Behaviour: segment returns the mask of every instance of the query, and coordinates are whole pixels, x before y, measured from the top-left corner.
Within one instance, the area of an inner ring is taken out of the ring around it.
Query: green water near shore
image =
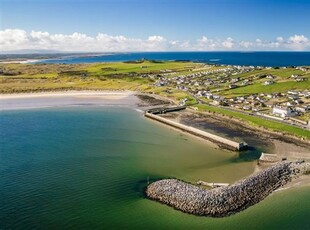
[[[256,161],[237,153],[217,149],[206,142],[144,118],[142,114],[127,108],[103,107],[77,107],[73,108],[51,108],[1,112],[0,127],[0,190],[1,194],[0,207],[0,229],[66,228],[83,229],[95,228],[126,229],[202,229],[306,229],[310,227],[309,219],[310,207],[310,187],[306,186],[277,192],[262,202],[238,214],[224,218],[214,218],[198,217],[186,214],[145,198],[143,192],[148,180],[176,177],[193,183],[199,180],[222,182],[232,182],[251,174],[255,167]],[[246,152],[251,155],[256,153]]]

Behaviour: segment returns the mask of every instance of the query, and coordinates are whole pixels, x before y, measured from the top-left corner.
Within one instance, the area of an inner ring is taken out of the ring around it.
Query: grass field
[[[292,74],[304,75],[305,74],[304,72],[300,70],[296,70],[295,68],[288,68],[284,69],[280,68],[282,69],[268,69],[258,70],[251,72],[241,74],[237,75],[242,78],[246,78],[257,75],[261,75],[268,74],[276,76],[283,79],[288,78],[290,78]]]
[[[265,93],[270,93],[285,92],[289,90],[302,90],[309,89],[310,87],[310,82],[308,78],[306,81],[302,82],[290,81],[282,82],[278,82],[274,84],[270,85],[264,85],[260,82],[256,83],[252,85],[245,86],[234,89],[228,90],[229,91],[224,91],[222,94],[226,96],[237,96],[254,94]]]
[[[92,65],[84,69],[88,71],[92,74],[95,75],[115,75],[120,74],[137,73],[141,74],[146,73],[160,73],[160,71],[163,71],[167,70],[180,72],[181,71],[185,72],[195,67],[197,64],[192,63],[188,62],[173,62],[175,61],[158,62],[145,61],[142,63],[123,63],[119,62],[115,63],[103,63]]]
[[[193,69],[203,66],[202,64],[186,62],[172,62],[174,61],[160,62],[145,61],[142,63],[126,63],[120,62],[116,63],[84,64],[74,64],[70,65],[62,64],[0,64],[0,68],[4,69],[4,71],[13,75],[11,76],[0,75],[0,93],[30,92],[43,91],[70,90],[80,90],[84,89],[97,90],[128,90],[159,94],[177,101],[187,98],[187,104],[192,104],[196,101],[190,96],[187,93],[166,87],[158,87],[152,86],[153,81],[148,78],[141,78],[140,74],[160,74],[168,71],[172,71],[180,74],[189,73]]]

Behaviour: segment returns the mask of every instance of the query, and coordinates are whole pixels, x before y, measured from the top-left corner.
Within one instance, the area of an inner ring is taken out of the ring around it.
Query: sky
[[[1,51],[24,49],[46,49],[64,51],[96,51],[100,52],[135,51],[242,51],[292,50],[310,51],[310,0],[0,0],[0,45]]]

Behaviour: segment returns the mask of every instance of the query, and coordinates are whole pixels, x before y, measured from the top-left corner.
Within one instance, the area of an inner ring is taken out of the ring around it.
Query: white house
[[[266,81],[262,84],[265,85],[271,85],[275,83],[274,81]]]
[[[272,113],[275,115],[282,117],[282,118],[295,116],[297,114],[289,107],[273,107],[273,109]]]

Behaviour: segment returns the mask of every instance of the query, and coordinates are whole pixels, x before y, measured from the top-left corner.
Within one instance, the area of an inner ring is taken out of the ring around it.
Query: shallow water
[[[310,187],[301,187],[277,192],[262,202],[240,213],[227,218],[214,218],[198,217],[182,213],[164,205],[149,200],[144,197],[143,191],[148,181],[164,178],[176,177],[191,182],[201,180],[219,182],[233,182],[253,172],[256,161],[241,156],[237,153],[214,148],[206,142],[144,118],[143,114],[128,108],[102,107],[80,107],[38,109],[7,111],[1,111],[0,128],[0,229],[67,228],[81,229],[90,228],[115,228],[178,229],[255,229],[309,229]]]

